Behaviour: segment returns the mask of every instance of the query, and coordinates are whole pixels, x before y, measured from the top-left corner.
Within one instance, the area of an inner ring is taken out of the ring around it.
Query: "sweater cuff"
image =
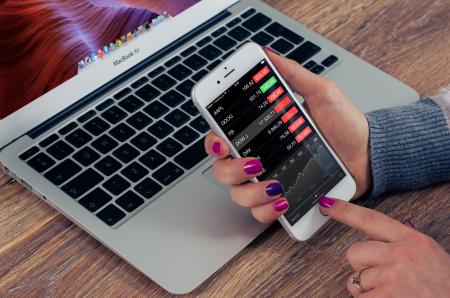
[[[375,111],[365,114],[369,124],[370,136],[370,151],[372,186],[369,196],[374,197],[378,196],[385,192],[393,190],[404,190],[420,188],[435,183],[450,180],[450,134],[444,114],[438,105],[432,99],[424,99],[414,104]]]

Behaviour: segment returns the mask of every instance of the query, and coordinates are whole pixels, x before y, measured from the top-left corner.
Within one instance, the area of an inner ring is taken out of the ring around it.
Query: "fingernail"
[[[277,200],[273,205],[275,211],[280,212],[284,211],[285,210],[289,207],[288,201],[285,199],[279,199],[281,200]]]
[[[415,224],[414,226],[413,222],[409,219],[406,220],[402,223],[414,229],[416,229]]]
[[[263,47],[263,49],[270,52],[278,55],[278,53],[276,51],[269,47]]]
[[[266,186],[266,191],[267,195],[272,196],[274,196],[282,194],[284,191],[283,185],[281,183],[277,182],[276,183],[272,183]]]
[[[248,161],[245,165],[244,168],[245,173],[252,175],[252,174],[256,174],[262,171],[262,166],[261,162],[257,159],[256,159]]]
[[[214,142],[212,148],[213,152],[216,154],[220,155],[221,153],[221,146],[220,142]]]
[[[327,197],[321,197],[319,200],[319,205],[324,208],[330,208],[336,201],[334,199]]]

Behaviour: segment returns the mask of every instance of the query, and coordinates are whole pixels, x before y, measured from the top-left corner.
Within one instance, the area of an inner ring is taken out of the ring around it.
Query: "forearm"
[[[392,190],[413,189],[444,181],[450,180],[450,135],[448,122],[441,103],[437,103],[429,98],[411,105],[380,110],[366,114],[369,123],[370,135],[370,152],[372,183],[370,196],[377,196],[385,192]]]

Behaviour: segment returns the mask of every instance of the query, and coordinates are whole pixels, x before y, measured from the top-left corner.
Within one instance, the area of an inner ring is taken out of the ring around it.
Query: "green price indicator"
[[[260,87],[261,92],[264,93],[268,91],[271,87],[277,83],[277,81],[275,77],[273,76],[269,79],[263,84]]]

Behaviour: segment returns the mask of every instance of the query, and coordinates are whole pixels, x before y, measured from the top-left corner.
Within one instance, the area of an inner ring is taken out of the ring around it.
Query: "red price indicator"
[[[280,86],[272,92],[267,98],[268,102],[271,103],[277,99],[280,95],[284,93],[284,91],[282,87]]]
[[[282,100],[276,105],[275,104],[274,110],[278,113],[280,112],[288,106],[290,105],[291,101],[289,97],[287,96]]]
[[[307,127],[296,136],[295,139],[297,142],[298,143],[302,142],[312,131],[310,127],[309,126]]]
[[[269,74],[270,70],[269,70],[268,66],[266,66],[262,69],[252,77],[253,81],[256,83],[257,83],[262,79],[268,74]]]
[[[285,113],[281,118],[281,121],[282,119],[283,123],[285,123],[291,119],[296,113],[297,115],[298,109],[295,107],[293,107]]]
[[[305,120],[301,115],[297,120],[288,127],[288,130],[292,133],[298,129],[299,128],[305,123]]]

